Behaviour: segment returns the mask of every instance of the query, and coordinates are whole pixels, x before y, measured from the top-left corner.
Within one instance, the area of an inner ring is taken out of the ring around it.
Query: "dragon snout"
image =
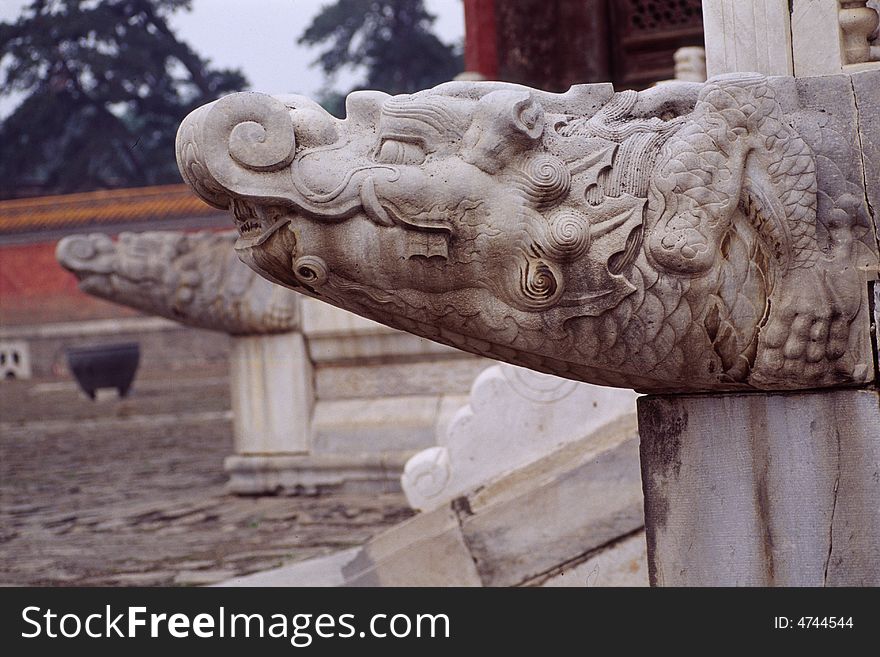
[[[56,248],[56,259],[66,269],[77,275],[88,274],[105,274],[113,272],[113,254],[115,250],[113,243],[107,235],[100,234],[67,236],[60,241]]]

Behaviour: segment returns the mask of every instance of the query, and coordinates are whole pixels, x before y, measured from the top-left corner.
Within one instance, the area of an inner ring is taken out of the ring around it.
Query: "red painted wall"
[[[57,241],[0,246],[0,325],[7,326],[137,316],[137,312],[129,308],[110,303],[85,294],[78,290],[76,278],[59,265],[54,256]]]

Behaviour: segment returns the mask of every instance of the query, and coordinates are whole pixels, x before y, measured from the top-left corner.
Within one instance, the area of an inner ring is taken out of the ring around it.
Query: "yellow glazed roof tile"
[[[171,218],[183,218],[205,216],[218,213],[216,209],[204,203],[184,184],[96,191],[65,195],[17,199],[0,201],[0,233],[34,231],[94,224],[123,223]]]

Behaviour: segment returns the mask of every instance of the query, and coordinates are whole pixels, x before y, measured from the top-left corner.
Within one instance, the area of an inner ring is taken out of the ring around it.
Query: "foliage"
[[[436,17],[426,10],[423,0],[337,0],[322,9],[298,40],[301,45],[314,46],[327,45],[315,62],[330,79],[345,67],[365,69],[365,80],[354,88],[377,89],[392,94],[409,93],[448,81],[462,70],[462,56],[455,46],[443,43],[431,30]],[[344,95],[330,91],[325,97],[325,105],[338,114]]]
[[[23,93],[24,99],[0,126],[0,198],[179,182],[173,148],[177,125],[189,111],[226,93],[242,89],[247,83],[240,71],[214,69],[171,31],[167,20],[174,11],[190,8],[190,0],[32,0],[15,22],[0,24],[0,97]]]

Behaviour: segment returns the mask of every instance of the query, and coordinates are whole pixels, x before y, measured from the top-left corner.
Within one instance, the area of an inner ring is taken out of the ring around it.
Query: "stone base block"
[[[880,586],[880,396],[876,389],[841,389],[805,392],[643,397],[638,402],[650,577],[654,586]]]

